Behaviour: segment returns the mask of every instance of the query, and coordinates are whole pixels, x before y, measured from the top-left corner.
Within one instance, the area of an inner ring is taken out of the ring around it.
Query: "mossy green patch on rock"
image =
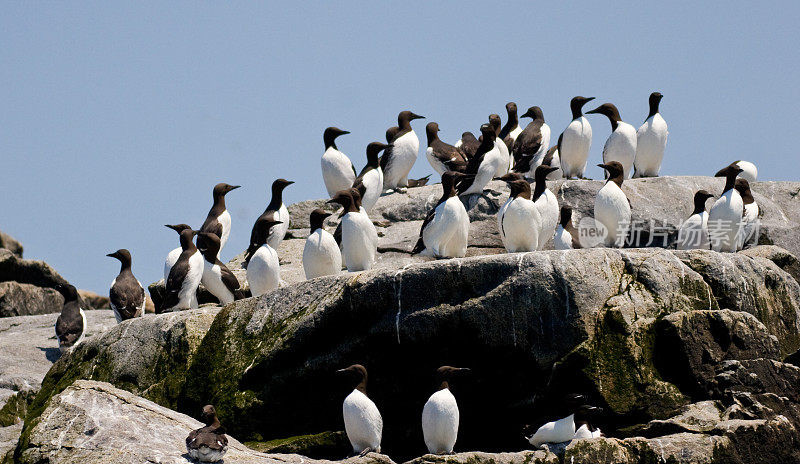
[[[332,456],[346,457],[353,452],[345,432],[341,431],[336,432],[325,432],[317,434],[298,436],[261,442],[245,442],[244,444],[250,448],[257,451],[270,454],[299,454],[314,459],[321,459]]]
[[[6,402],[0,410],[0,427],[7,427],[23,421],[25,417],[29,405],[33,400],[35,396],[35,392],[31,391],[18,391],[8,398]]]

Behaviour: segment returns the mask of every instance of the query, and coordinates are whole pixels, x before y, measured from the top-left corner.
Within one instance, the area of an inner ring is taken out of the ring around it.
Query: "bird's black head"
[[[203,237],[202,243],[202,247],[198,247],[198,250],[206,256],[211,256],[215,257],[219,254],[221,244],[220,239],[215,233],[207,232],[201,232],[196,235]],[[197,241],[200,243],[200,240]]]
[[[535,120],[540,119],[540,120],[544,120],[543,112],[541,108],[537,106],[533,106],[528,109],[521,117],[526,117],[531,118]]]
[[[354,200],[352,194],[349,190],[341,190],[336,193],[327,203],[333,203],[341,205],[348,212],[352,210],[354,205]]]
[[[449,366],[441,366],[436,370],[435,375],[436,384],[438,385],[440,389],[449,388],[449,384],[457,377],[466,373],[470,372],[470,368],[461,368]]]
[[[368,164],[374,167],[378,167],[378,157],[380,152],[391,146],[391,144],[386,144],[379,142],[372,142],[367,145],[366,150],[367,160],[368,158]]]
[[[550,166],[542,164],[536,168],[534,175],[535,182],[541,182],[546,181],[547,175],[561,168],[558,166]]]
[[[715,177],[733,177],[738,176],[739,173],[743,172],[743,169],[739,166],[737,162],[735,162],[718,171],[715,175]]]
[[[572,208],[569,206],[562,206],[560,210],[560,220],[559,222],[562,227],[566,227],[571,221],[572,217]]]
[[[695,194],[695,198],[696,200],[700,200],[704,203],[710,198],[714,198],[714,195],[709,192],[705,190],[698,190]]]
[[[212,425],[218,421],[217,413],[215,407],[212,405],[207,405],[203,407],[201,415],[201,421],[208,426]]]
[[[616,123],[620,122],[621,120],[620,114],[616,106],[611,103],[605,103],[592,110],[586,112],[586,114],[601,114],[606,116],[612,123],[612,126],[615,130],[616,126]]]
[[[318,208],[312,211],[310,215],[310,227],[311,233],[318,229],[323,228],[324,220],[333,214]]]
[[[220,183],[214,186],[213,195],[215,199],[220,197],[224,197],[227,193],[235,189],[240,188],[240,186],[236,185],[231,185],[224,183]]]
[[[368,376],[366,368],[360,364],[355,364],[346,368],[337,370],[337,374],[347,377],[349,383],[351,384],[352,388],[357,388],[361,387],[362,391],[365,391]]]
[[[425,117],[414,113],[410,111],[406,110],[398,113],[398,124],[401,128],[405,125],[416,119],[424,119]]]
[[[132,258],[130,252],[126,249],[121,249],[106,255],[106,256],[118,259],[122,264],[123,268],[131,266]]]
[[[78,294],[77,290],[73,285],[66,283],[59,283],[53,288],[57,291],[64,297],[65,301],[72,301],[78,298]]]
[[[501,119],[499,115],[497,114],[490,114],[488,118],[489,123],[492,128],[494,128],[495,132],[499,134],[499,133],[501,129]]]
[[[574,119],[581,116],[583,106],[590,101],[594,100],[595,97],[590,97],[576,96],[571,99],[570,103],[570,107],[572,112],[573,118]]]
[[[604,164],[598,164],[597,166],[602,168],[606,170],[609,175],[609,179],[620,178],[624,175],[624,169],[621,163],[617,161],[611,161]]]
[[[517,106],[515,102],[510,102],[505,105],[505,107],[509,116],[516,115],[517,111]]]
[[[171,225],[168,224],[164,226],[167,227],[175,231],[180,234],[183,230],[191,229],[190,225],[185,224],[181,224]]]

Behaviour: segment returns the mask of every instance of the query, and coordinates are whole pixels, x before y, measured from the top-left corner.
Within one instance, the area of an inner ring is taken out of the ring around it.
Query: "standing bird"
[[[618,161],[623,167],[623,173],[624,179],[628,179],[632,167],[636,156],[637,144],[637,136],[636,129],[631,125],[622,121],[616,106],[610,103],[604,103],[598,107],[587,112],[587,114],[601,114],[606,116],[610,120],[612,131],[605,143],[603,151],[603,162],[607,164],[612,161]]]
[[[466,161],[474,157],[480,145],[480,142],[475,136],[472,132],[467,131],[462,133],[461,139],[458,140],[454,146],[462,151]]]
[[[540,166],[549,146],[551,133],[550,128],[546,123],[541,108],[535,106],[530,108],[520,117],[528,117],[533,119],[519,135],[516,139],[513,146],[514,170],[523,174],[527,173],[527,177],[533,178],[536,167]],[[528,158],[528,170],[525,172],[520,171],[516,165],[522,162],[523,158]]]
[[[446,171],[455,171],[464,172],[467,165],[467,161],[463,154],[459,149],[440,140],[438,136],[439,128],[438,123],[434,122],[430,122],[426,126],[427,145],[426,156],[434,171],[441,176]]]
[[[457,187],[459,195],[482,194],[485,187],[496,175],[496,174],[507,162],[507,158],[503,156],[496,144],[495,145],[496,136],[495,132],[490,125],[484,123],[481,127],[482,139],[481,143],[475,155],[471,157],[467,166],[466,173],[470,176],[464,178]]]
[[[511,253],[535,251],[538,247],[542,219],[539,211],[531,199],[531,193],[530,184],[520,176],[510,173],[500,178],[508,184],[511,191],[508,199],[498,212],[498,226],[502,241],[507,251]]]
[[[367,212],[371,211],[377,202],[383,190],[383,171],[380,166],[379,153],[383,150],[387,149],[392,146],[378,142],[372,142],[366,147],[367,163],[351,187],[359,186],[359,184],[364,186],[365,190],[362,200],[362,204]]]
[[[590,101],[594,100],[594,97],[588,97],[576,96],[571,100],[570,105],[572,113],[572,120],[562,134],[559,139],[558,149],[564,178],[570,179],[575,177],[583,179],[592,140],[592,129],[590,123],[583,114],[582,109],[584,105]]]
[[[192,240],[198,232],[190,229],[180,232],[182,252],[175,264],[171,269],[166,282],[166,294],[157,312],[161,313],[166,311],[188,309],[197,307],[196,291],[201,281],[204,267],[204,261],[202,256]]]
[[[705,190],[698,190],[694,196],[694,208],[692,213],[688,219],[684,221],[679,230],[676,246],[678,250],[703,249],[710,249],[708,229],[708,220],[709,216],[705,209],[705,205],[708,199],[714,196]]]
[[[748,181],[740,177],[735,180],[735,188],[741,195],[744,205],[744,210],[742,218],[742,226],[740,230],[739,238],[737,248],[742,249],[748,246],[753,245],[758,243],[759,219],[759,207],[752,195]]]
[[[542,165],[556,168],[547,175],[547,180],[557,180],[563,178],[563,172],[561,168],[559,148],[561,139],[563,134],[559,135],[559,143],[549,148],[542,161]]]
[[[277,251],[284,238],[289,226],[290,218],[288,210],[284,204],[282,195],[285,188],[295,182],[280,178],[274,181],[271,187],[272,195],[269,203],[266,209],[257,219],[251,231],[250,244],[245,254],[245,262],[249,262],[250,258],[260,245],[257,243],[257,233],[256,228],[259,221],[263,219],[270,219],[278,222],[275,226],[270,229],[269,235],[266,240],[273,249]]]
[[[526,438],[530,444],[537,448],[546,443],[561,443],[569,441],[575,437],[576,431],[576,422],[581,423],[588,423],[591,416],[602,411],[603,409],[588,405],[572,406],[576,400],[568,398],[565,402],[563,410],[568,411],[568,415],[562,418],[547,423],[538,428],[531,436]],[[577,398],[581,395],[575,395]]]
[[[64,297],[64,302],[61,313],[58,317],[55,326],[55,332],[59,344],[59,348],[62,354],[69,351],[83,341],[85,337],[87,326],[86,317],[84,311],[86,305],[83,300],[79,295],[75,287],[69,284],[59,284],[54,288]]]
[[[756,182],[758,173],[757,167],[753,163],[748,161],[739,160],[734,162],[734,163],[743,170],[738,176],[750,182]]]
[[[608,173],[608,179],[595,198],[594,211],[595,221],[601,223],[607,233],[604,238],[604,247],[623,247],[631,222],[631,209],[629,201],[621,189],[624,179],[624,169],[621,163],[617,161],[611,161],[604,164],[597,164]]]
[[[192,459],[201,462],[218,462],[222,460],[228,448],[228,441],[226,436],[224,427],[222,427],[217,416],[214,406],[210,405],[206,405],[203,409],[201,419],[205,426],[190,432],[186,440],[186,446],[187,452]]]
[[[342,258],[340,249],[333,236],[324,229],[324,220],[332,214],[320,209],[315,209],[310,216],[310,233],[307,239],[304,247],[302,260],[306,279],[311,279],[322,276],[338,274],[342,267]]]
[[[170,271],[177,261],[183,251],[183,246],[182,243],[178,247],[170,251],[165,259],[164,270],[164,283],[168,280]],[[176,225],[164,225],[167,227],[175,231],[180,235],[183,230],[192,230],[192,228],[186,224],[178,224]],[[193,295],[193,300],[192,307],[197,307],[196,295]]]
[[[247,263],[246,276],[252,296],[256,297],[276,289],[280,286],[280,264],[276,250],[269,245],[268,238],[272,228],[280,224],[273,216],[260,218],[254,226],[256,250],[253,253]]]
[[[501,131],[501,120],[499,115],[495,114],[490,114],[488,120],[489,120],[489,124],[495,132],[496,137],[495,142],[496,146],[507,161],[503,164],[496,174],[499,177],[509,172],[513,166],[513,159],[507,146],[500,135]]]
[[[216,234],[220,239],[220,250],[224,247],[228,240],[231,228],[231,217],[226,207],[225,201],[225,197],[227,193],[240,187],[222,183],[215,185],[213,192],[213,204],[206,219],[198,232],[206,232]],[[203,238],[199,236],[197,240],[199,246],[203,246]]]
[[[342,258],[350,272],[369,270],[373,265],[376,258],[378,237],[377,232],[374,225],[365,212],[360,209],[350,190],[341,190],[327,203],[336,203],[344,207],[344,213],[341,219],[342,235]]]
[[[353,448],[354,455],[365,456],[370,452],[380,453],[383,423],[382,417],[375,403],[366,394],[367,376],[367,371],[362,365],[356,364],[336,372],[348,375],[352,380],[354,389],[345,399],[343,403],[343,416],[346,434]]]
[[[110,304],[118,323],[122,321],[136,317],[140,317],[144,314],[145,302],[146,298],[144,289],[140,282],[136,279],[132,272],[132,260],[130,252],[126,249],[121,249],[106,256],[118,259],[121,263],[121,268],[118,275],[111,284],[109,295]]]
[[[438,386],[438,390],[432,394],[424,406],[422,414],[422,425],[424,440],[429,452],[433,454],[452,454],[455,443],[457,439],[459,423],[459,409],[455,398],[449,389],[450,383],[456,374],[469,371],[469,369],[443,366],[436,370],[436,379]]]
[[[349,188],[355,180],[356,176],[355,168],[349,158],[336,147],[335,140],[339,136],[351,133],[336,127],[328,127],[323,134],[325,149],[321,159],[321,166],[323,178],[329,197],[331,197],[340,190]]]
[[[709,211],[708,224],[709,238],[712,250],[720,252],[736,252],[744,208],[744,203],[740,193],[735,188],[736,177],[742,172],[742,168],[734,163],[717,172],[714,177],[726,177],[726,182],[722,195],[716,200]]]
[[[572,208],[568,206],[562,206],[560,212],[560,220],[555,232],[554,239],[554,250],[560,250],[579,249],[581,248],[579,232],[572,224]]]
[[[547,188],[546,179],[548,175],[559,167],[541,165],[535,169],[535,187],[533,192],[532,199],[541,216],[541,229],[538,236],[538,250],[543,250],[545,245],[554,235],[556,227],[559,221],[559,207],[557,197]]]
[[[634,165],[634,178],[649,177],[658,177],[663,158],[668,136],[668,129],[667,124],[659,112],[659,105],[663,95],[658,92],[653,92],[649,98],[649,106],[650,108],[648,116],[637,132],[637,144]]]
[[[416,119],[424,119],[424,116],[417,115],[410,111],[401,111],[398,116],[398,131],[395,135],[392,142],[393,147],[387,159],[386,165],[384,169],[384,190],[393,190],[405,191],[408,186],[408,175],[417,158],[419,150],[419,140],[415,132],[411,127],[410,122]]]
[[[519,125],[517,110],[517,106],[515,102],[510,102],[505,105],[508,117],[506,124],[502,128],[498,137],[507,145],[509,152],[511,152],[513,147],[514,142],[523,129]]]
[[[442,258],[464,257],[466,253],[469,228],[469,217],[463,204],[457,196],[456,184],[467,176],[461,173],[447,170],[442,176],[442,182],[443,194],[433,209],[429,211],[422,225],[419,238],[411,253]]]
[[[218,259],[220,240],[216,235],[203,232],[198,235],[204,236],[203,248],[198,248],[204,259],[204,267],[201,282],[207,290],[215,296],[223,306],[243,297],[240,290],[240,284],[238,280],[225,264]]]

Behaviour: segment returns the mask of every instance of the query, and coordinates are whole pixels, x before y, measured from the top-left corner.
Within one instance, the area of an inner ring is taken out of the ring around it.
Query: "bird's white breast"
[[[637,130],[637,144],[635,160],[635,172],[637,177],[652,177],[658,175],[662,162],[668,135],[667,124],[661,115],[657,113],[646,120],[644,124]]]
[[[500,177],[507,173],[511,169],[510,162],[513,158],[512,158],[504,141],[499,139],[495,139],[495,148],[499,151],[506,161],[507,162],[502,163],[495,174],[496,177]]]
[[[422,424],[424,439],[429,452],[436,454],[446,454],[452,452],[457,438],[459,422],[459,412],[456,400],[449,389],[445,388],[434,393],[424,405],[422,417]]]
[[[281,222],[281,224],[276,224],[271,228],[267,238],[267,242],[273,249],[277,251],[286,234],[290,225],[290,216],[285,204],[282,203],[275,215],[275,220]]]
[[[509,253],[535,251],[538,246],[542,220],[540,213],[533,201],[525,198],[518,197],[509,199],[498,213],[498,225],[503,243]]]
[[[568,441],[574,437],[575,433],[574,414],[555,421],[549,422],[540,427],[534,435],[529,438],[529,442],[534,446],[538,447],[545,443],[560,443]]]
[[[463,203],[456,197],[452,197],[436,207],[434,217],[424,228],[422,238],[426,248],[423,254],[442,258],[464,257],[466,253],[469,227],[469,218]]]
[[[508,157],[504,157],[496,145],[486,153],[479,167],[472,185],[462,195],[477,193],[482,193],[484,188],[495,176],[497,172],[503,168],[508,162]]]
[[[559,224],[556,228],[554,236],[554,250],[569,250],[573,248],[572,243],[572,235],[565,229]]]
[[[234,295],[227,287],[222,280],[222,272],[220,266],[204,260],[204,267],[201,282],[208,291],[218,298],[222,305],[226,305],[234,301]]]
[[[523,130],[522,126],[517,125],[514,129],[509,132],[509,137],[511,137],[512,141],[515,141],[519,135]]]
[[[708,221],[708,213],[704,211],[702,213],[692,214],[681,226],[679,230],[676,246],[678,250],[701,249],[709,249],[710,245],[709,242],[707,225]]]
[[[231,218],[230,214],[226,208],[218,217],[217,220],[222,226],[222,235],[220,238],[220,253],[224,247],[227,242],[230,235],[231,227]]]
[[[601,189],[596,196],[594,208],[595,220],[600,222],[605,227],[608,234],[605,239],[604,244],[608,247],[612,246],[621,247],[627,237],[627,232],[630,226],[631,214],[630,206],[624,193],[615,182],[609,181]]]
[[[339,191],[349,189],[355,180],[356,176],[352,166],[351,160],[342,152],[332,147],[328,147],[324,153],[321,160],[321,165],[324,183],[329,196],[332,197]]]
[[[346,397],[343,403],[343,416],[345,424],[345,430],[355,453],[359,453],[366,448],[370,448],[380,453],[380,447],[382,435],[383,421],[380,413],[374,402],[359,390],[354,390],[351,394]]]
[[[383,170],[379,167],[367,172],[362,179],[363,184],[366,189],[365,193],[362,199],[362,206],[367,212],[371,211],[379,199],[382,192],[383,182]]]
[[[559,220],[559,207],[557,199],[553,193],[548,189],[545,190],[536,201],[535,205],[539,211],[541,216],[541,227],[538,239],[538,249],[542,250],[546,244],[554,234],[556,226]]]
[[[252,296],[259,296],[270,291],[277,289],[280,285],[280,266],[277,252],[267,244],[259,247],[251,258],[246,271],[246,275]]]
[[[404,187],[403,182],[407,182],[407,177],[416,160],[419,150],[419,140],[415,132],[411,130],[396,139],[393,143],[392,153],[384,173],[385,181],[387,188]]]
[[[164,277],[165,283],[168,278],[170,271],[179,258],[182,252],[182,248],[178,247],[170,251],[167,256],[165,261],[164,270]]]
[[[564,131],[559,152],[562,169],[564,177],[576,177],[583,176],[587,162],[590,147],[592,139],[592,129],[590,123],[585,117],[581,117],[573,120]]]
[[[346,264],[349,271],[353,272],[358,271],[369,270],[374,263],[377,252],[377,232],[374,225],[365,212],[360,211],[358,212],[348,212],[342,219],[342,248],[343,260]]]
[[[735,252],[738,242],[737,240],[740,229],[744,205],[740,193],[733,188],[727,191],[714,203],[709,212],[708,224],[709,238],[713,251],[731,252]]]
[[[628,123],[623,122],[619,122],[616,130],[612,132],[605,144],[603,152],[603,160],[606,164],[611,161],[617,161],[621,163],[624,169],[624,178],[629,178],[636,154],[637,140],[636,129]]]
[[[303,264],[306,278],[310,279],[322,276],[336,274],[341,270],[342,262],[341,252],[333,236],[328,232],[322,229],[318,229],[311,233],[305,243],[303,254]]]

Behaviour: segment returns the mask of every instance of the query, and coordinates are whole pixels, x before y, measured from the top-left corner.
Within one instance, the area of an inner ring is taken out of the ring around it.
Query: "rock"
[[[336,432],[325,432],[318,434],[293,437],[265,442],[248,442],[244,444],[255,451],[273,454],[299,454],[314,459],[321,459],[327,456],[347,456],[352,454],[352,447],[344,431],[338,431]]]
[[[729,392],[769,393],[788,398],[793,402],[800,403],[800,368],[791,364],[784,363],[770,359],[760,358],[756,359],[730,360],[719,364],[716,369],[717,373],[712,382],[713,391],[718,398]]]
[[[53,288],[58,284],[65,284],[68,282],[46,263],[42,261],[28,260],[20,258],[7,249],[0,249],[0,282],[12,281],[35,285],[41,287]]]
[[[656,324],[655,354],[656,364],[664,378],[679,386],[682,391],[691,393],[695,398],[708,397],[709,383],[713,381],[717,365],[722,361],[761,358],[779,359],[779,346],[778,341],[757,318],[747,312],[724,310],[699,310],[687,313],[675,313],[667,315]]]
[[[94,309],[111,309],[110,304],[110,300],[108,296],[99,295],[95,292],[87,290],[78,290],[80,297]]]
[[[190,431],[203,426],[199,421],[173,411],[102,382],[79,380],[48,402],[45,412],[22,436],[17,451],[17,463],[30,464],[46,462],[75,463],[139,464],[146,462],[169,464],[187,464],[185,439]],[[268,455],[251,450],[229,435],[229,444],[225,462],[241,464],[294,464],[324,462],[309,460],[297,455]],[[364,458],[354,458],[343,462],[350,464],[393,464],[387,457],[373,453]]]
[[[39,390],[42,380],[54,362],[59,358],[60,354],[55,336],[54,327],[58,314],[41,315],[0,318],[0,390],[0,408],[4,405],[9,398],[17,392],[35,392]],[[117,324],[112,312],[102,310],[86,312],[88,326],[87,341],[93,336],[103,332]]]
[[[800,282],[800,260],[785,249],[772,245],[763,245],[741,251],[740,254],[756,258],[756,257],[768,259],[773,262],[779,267],[790,274],[796,280]]]
[[[406,462],[406,464],[559,464],[559,460],[557,455],[546,450],[538,450],[534,451],[523,451],[511,453],[464,452],[451,455],[439,455],[427,454],[415,459]]]
[[[10,281],[0,282],[0,317],[5,317],[22,316],[55,313],[60,313],[63,306],[64,299],[55,289]]]
[[[655,420],[651,421],[644,427],[635,430],[637,435],[640,434],[646,437],[655,437],[666,435],[681,433],[707,433],[712,431],[722,421],[723,409],[719,401],[710,400],[706,400],[684,406],[678,415],[664,420]]]
[[[572,441],[566,448],[563,461],[572,464],[629,464],[652,463],[710,464],[724,462],[741,462],[739,461],[718,461],[717,456],[721,450],[730,450],[732,446],[729,439],[725,437],[688,433],[678,433],[653,439],[635,438],[628,438],[623,440],[612,438],[601,438],[578,440]]]
[[[14,255],[19,258],[23,258],[23,247],[21,243],[9,235],[1,231],[0,232],[0,248],[9,250]],[[2,455],[0,452],[0,458]]]
[[[22,428],[22,422],[14,425],[6,427],[0,427],[0,464],[13,464],[13,456]]]

